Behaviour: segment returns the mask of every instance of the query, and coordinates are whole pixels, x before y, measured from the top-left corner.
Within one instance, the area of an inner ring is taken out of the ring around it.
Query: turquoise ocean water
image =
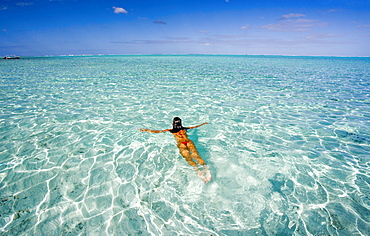
[[[370,58],[296,57],[268,56],[91,56],[87,57],[50,57],[0,61],[0,235],[370,235]],[[193,126],[206,122],[210,123],[188,132],[214,177],[208,184],[204,184],[180,155],[173,136],[169,133],[156,134],[139,132],[139,128],[162,129],[170,128],[174,116],[182,117],[184,126]]]

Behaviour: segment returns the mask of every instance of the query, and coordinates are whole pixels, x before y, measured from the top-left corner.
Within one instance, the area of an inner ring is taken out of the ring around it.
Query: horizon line
[[[83,57],[104,56],[188,56],[192,55],[197,56],[275,56],[296,57],[341,57],[346,58],[350,57],[363,58],[369,58],[370,56],[357,56],[351,55],[353,56],[337,55],[302,55],[280,54],[234,54],[212,53],[188,53],[190,54],[182,53],[177,54],[175,53],[170,54],[162,53],[152,53],[150,54],[69,54],[51,55],[29,56],[20,56],[21,58],[38,57]]]

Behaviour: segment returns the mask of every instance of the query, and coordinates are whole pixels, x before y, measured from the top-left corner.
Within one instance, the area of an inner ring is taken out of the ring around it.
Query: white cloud
[[[264,29],[272,31],[288,31],[287,28],[288,27],[284,24],[267,24],[269,25],[261,26],[262,29]]]
[[[21,7],[33,5],[33,3],[31,2],[20,2],[16,4],[19,6],[23,6]]]
[[[321,26],[318,24],[302,24],[304,23],[297,24],[300,22],[293,21],[286,23],[270,24],[263,26],[260,28],[272,31],[289,32],[302,32],[309,31],[311,27],[312,28],[316,26]]]
[[[292,13],[284,15],[280,18],[278,18],[279,22],[278,23],[270,24],[263,26],[260,27],[260,28],[272,31],[291,32],[303,32],[308,31],[312,28],[317,26],[320,27],[325,26],[325,23],[321,23],[317,20],[308,19],[300,18],[307,16],[303,14]]]
[[[155,24],[161,24],[166,25],[167,23],[163,21],[159,20],[156,20],[152,22]]]
[[[294,20],[294,22],[299,23],[312,23],[317,21],[317,20],[303,19],[298,19]]]
[[[360,25],[357,27],[362,28],[370,28],[370,25]]]
[[[245,25],[240,28],[241,30],[245,30],[250,29],[250,26],[249,25]]]
[[[302,17],[306,16],[303,14],[292,13],[284,15],[283,15],[281,19],[287,19],[294,18]]]
[[[306,36],[305,39],[323,39],[328,38],[339,37],[339,35],[337,34],[318,34],[314,35]]]
[[[127,14],[128,12],[124,9],[120,7],[111,7],[114,9],[114,13],[118,14],[121,13]]]

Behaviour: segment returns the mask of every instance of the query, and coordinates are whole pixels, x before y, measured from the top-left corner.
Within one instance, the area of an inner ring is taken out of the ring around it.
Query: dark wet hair
[[[179,117],[175,117],[173,120],[173,127],[171,131],[169,132],[174,133],[176,133],[180,131],[181,130],[187,130],[188,128],[182,126],[182,123],[180,118]]]
[[[181,129],[183,128],[181,119],[179,117],[175,117],[173,120],[173,129]]]

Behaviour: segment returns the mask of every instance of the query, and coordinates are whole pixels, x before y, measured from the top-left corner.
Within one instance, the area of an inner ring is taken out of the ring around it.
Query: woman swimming
[[[188,163],[190,165],[194,167],[197,165],[193,160],[195,160],[201,165],[206,165],[205,161],[200,157],[198,152],[193,142],[188,138],[187,134],[187,130],[197,128],[203,125],[207,124],[207,122],[201,124],[193,127],[183,127],[181,120],[178,116],[173,119],[173,129],[157,130],[152,130],[143,128],[139,130],[142,132],[157,133],[167,132],[168,131],[172,133],[177,141],[177,145],[179,149],[180,153],[185,159]],[[207,168],[207,173],[200,172],[202,171],[197,168],[198,175],[203,181],[207,183],[211,177]]]

